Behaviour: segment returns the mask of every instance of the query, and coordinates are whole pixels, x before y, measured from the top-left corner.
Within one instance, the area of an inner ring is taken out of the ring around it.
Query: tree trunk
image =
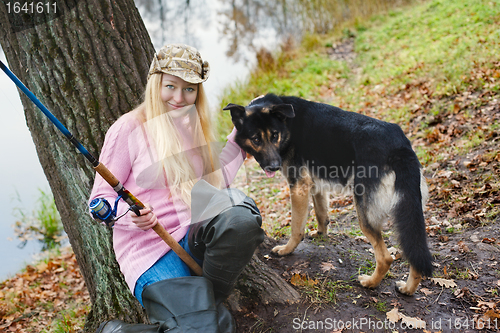
[[[134,108],[139,103],[146,82],[149,65],[155,51],[142,20],[132,0],[80,0],[76,2],[57,2],[59,15],[55,18],[32,15],[23,27],[11,26],[15,14],[8,14],[7,1],[3,1],[0,14],[0,41],[11,69],[19,78],[92,154],[96,155],[101,147],[108,127],[122,114]],[[141,306],[128,290],[115,259],[111,241],[111,232],[91,219],[86,205],[94,177],[94,172],[91,166],[24,94],[20,92],[28,125],[42,166],[52,191],[66,231],[84,277],[93,305],[86,324],[86,331],[94,330],[99,322],[112,316],[139,323],[146,319]]]
[[[284,281],[279,275],[260,260],[257,255],[254,254],[250,262],[245,268],[240,277],[237,283],[236,299],[239,292],[244,295],[253,295],[257,297],[259,301],[265,304],[277,303],[284,304],[290,304],[298,302],[300,298],[300,294],[289,284]]]
[[[141,102],[150,62],[155,51],[133,0],[99,0],[57,1],[58,14],[54,16],[41,14],[21,15],[8,14],[7,0],[0,0],[0,43],[6,55],[9,67],[19,78],[92,154],[97,157],[104,140],[107,129],[120,115],[131,110]],[[34,142],[39,159],[52,191],[67,234],[89,291],[92,304],[85,326],[85,332],[94,331],[100,322],[113,318],[119,318],[129,322],[147,322],[147,318],[141,306],[129,291],[115,258],[112,246],[111,231],[96,222],[89,216],[87,204],[95,174],[91,166],[23,93],[19,91],[24,108],[26,120]],[[264,302],[280,301],[278,293],[272,293],[272,288],[278,285],[284,296],[299,297],[286,287],[286,283],[255,257],[252,263],[243,275],[243,290],[261,293]]]

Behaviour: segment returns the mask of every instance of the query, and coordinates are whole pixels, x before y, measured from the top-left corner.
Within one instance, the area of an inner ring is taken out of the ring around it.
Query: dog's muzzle
[[[274,177],[276,172],[277,171],[281,169],[281,167],[278,163],[274,163],[262,169],[265,171],[267,177],[270,178]]]

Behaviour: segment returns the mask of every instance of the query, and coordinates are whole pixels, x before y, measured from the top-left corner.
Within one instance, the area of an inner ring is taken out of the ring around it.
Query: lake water
[[[171,22],[174,18],[179,24],[163,24],[156,6],[163,1],[136,1],[157,51],[165,43],[185,43],[196,47],[211,66],[211,74],[205,85],[212,108],[218,106],[220,93],[227,85],[237,80],[243,80],[254,62],[254,50],[261,46],[274,49],[278,41],[276,29],[265,24],[260,26],[258,32],[252,31],[252,26],[247,20],[231,21],[236,9],[228,2],[223,0],[215,1],[191,0],[188,8],[184,8],[186,1],[168,1],[170,7],[164,6],[163,22]],[[16,219],[12,209],[21,205],[15,199],[18,195],[26,211],[31,212],[35,206],[38,195],[38,187],[48,191],[49,187],[38,159],[24,116],[24,111],[15,84],[1,71],[0,76],[0,110],[5,125],[0,133],[0,154],[2,158],[0,165],[0,200],[3,204],[3,213],[0,219],[0,250],[2,254],[0,261],[0,281],[12,276],[32,260],[32,256],[40,250],[40,245],[35,241],[30,241],[24,249],[18,249],[19,240],[15,239],[12,226]],[[256,21],[260,14],[257,7],[248,7],[242,8],[253,13],[251,17]],[[0,48],[0,59],[6,64],[4,53]],[[230,58],[227,53],[234,54]],[[61,141],[65,139],[61,134]]]
[[[25,121],[24,112],[16,87],[2,71],[0,77],[0,111],[5,125],[0,133],[0,154],[2,158],[0,165],[0,200],[3,204],[3,213],[0,219],[0,251],[2,255],[0,261],[0,281],[15,273],[31,260],[31,256],[40,250],[40,246],[35,242],[29,242],[24,249],[20,249],[16,246],[21,242],[15,239],[12,226],[15,222],[14,207],[20,207],[20,203],[15,198],[17,192],[25,209],[29,211],[34,207],[37,198],[38,188],[49,189],[48,184],[38,160],[33,142]],[[5,64],[5,55],[1,52],[0,58]]]

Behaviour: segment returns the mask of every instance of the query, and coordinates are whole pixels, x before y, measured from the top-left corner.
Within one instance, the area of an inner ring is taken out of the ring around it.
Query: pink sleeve
[[[132,123],[125,121],[122,117],[111,126],[106,134],[105,139],[99,158],[100,163],[107,167],[114,176],[124,185],[131,173],[132,163],[129,144],[129,138],[132,128]],[[113,207],[117,194],[111,187],[97,172],[89,201],[89,203],[96,198],[105,198]],[[127,205],[119,205],[120,210],[119,214],[123,212],[128,208]]]
[[[243,163],[246,157],[246,153],[238,146],[234,140],[236,133],[236,128],[233,128],[232,132],[227,136],[228,140],[220,155],[220,162],[226,188],[227,186],[228,188],[233,181],[239,169]]]

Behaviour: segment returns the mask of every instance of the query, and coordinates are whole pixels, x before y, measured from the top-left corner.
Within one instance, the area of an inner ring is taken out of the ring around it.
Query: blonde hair
[[[160,96],[163,74],[152,74],[147,83],[145,91],[145,100],[138,109],[140,120],[144,123],[148,134],[152,139],[155,146],[158,160],[161,165],[156,176],[157,181],[165,180],[172,196],[178,196],[189,206],[191,202],[191,191],[197,179],[193,166],[184,151],[180,135]],[[195,104],[196,112],[190,114],[199,119],[191,119],[194,143],[194,148],[199,150],[203,163],[203,171],[202,178],[219,189],[222,184],[222,175],[218,163],[219,159],[213,156],[211,144],[215,143],[215,134],[211,125],[207,98],[201,82],[198,86],[197,98]]]

